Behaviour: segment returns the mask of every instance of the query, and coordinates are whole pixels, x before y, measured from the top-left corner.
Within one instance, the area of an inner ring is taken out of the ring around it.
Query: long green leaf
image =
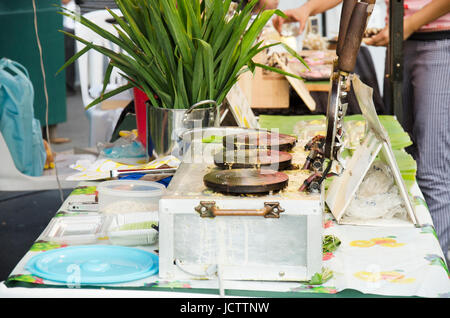
[[[191,95],[191,104],[195,104],[196,99],[199,94],[200,86],[201,88],[202,83],[204,83],[204,77],[203,79],[204,74],[203,67],[203,57],[202,50],[199,49],[196,54],[194,68],[194,74],[192,82]]]
[[[138,73],[142,75],[159,93],[157,94],[162,94],[166,91],[165,87],[161,87],[161,82],[157,75],[158,74],[153,74],[152,68],[144,68],[137,64],[135,60],[125,55],[117,53],[109,49],[105,48],[101,46],[95,45],[72,34],[64,31],[62,32],[74,38],[88,46],[93,49],[103,54],[111,59],[118,67],[122,69],[126,68],[129,74],[133,77],[133,74]]]
[[[262,29],[274,14],[283,15],[280,10],[266,10],[257,15],[253,22],[249,24],[252,17],[252,11],[258,0],[251,0],[248,5],[240,7],[230,20],[226,17],[232,0],[116,0],[121,15],[109,10],[110,14],[118,23],[114,26],[117,36],[74,12],[63,10],[62,14],[78,21],[98,35],[120,47],[122,52],[118,53],[106,47],[100,46],[75,36],[72,37],[86,46],[82,51],[78,52],[61,67],[62,69],[92,49],[111,59],[104,78],[102,93],[104,93],[113,68],[119,69],[122,76],[128,80],[130,84],[143,90],[148,96],[152,104],[164,107],[187,107],[201,100],[214,99],[220,103],[243,72],[259,67],[283,74],[282,70],[253,62],[252,58],[270,46],[256,41]],[[285,47],[291,55],[304,62],[296,53]],[[108,91],[103,98],[111,95]],[[299,77],[289,73],[288,76]]]
[[[273,72],[283,75],[295,78],[299,80],[303,81],[305,80],[297,75],[287,72],[275,67],[273,67],[263,64],[258,63],[254,63],[255,65],[256,66],[264,69]]]
[[[85,109],[88,109],[97,104],[105,100],[122,92],[134,87],[135,86],[131,83],[129,83],[125,85],[111,91],[99,97],[86,106]]]
[[[90,47],[86,46],[83,49],[78,52],[73,56],[67,60],[67,62],[55,73],[58,74],[64,69],[75,61],[84,54],[90,50]]]
[[[178,63],[177,78],[177,90],[179,94],[180,103],[182,103],[182,107],[179,108],[189,108],[190,104],[186,89],[185,81],[184,80],[183,67],[183,63],[181,59],[180,59]]]
[[[74,12],[69,10],[70,9],[62,8],[65,10],[71,13],[63,12],[59,12],[59,13],[72,19],[75,21],[79,21],[82,24],[89,28],[100,36],[125,49],[129,47],[126,44],[122,42],[120,38],[117,37],[108,31],[100,27],[88,19]]]
[[[198,40],[202,47],[204,68],[205,72],[205,78],[208,90],[208,99],[214,99],[215,97],[215,90],[216,92],[215,86],[214,71],[213,52],[211,47],[208,43],[200,39]]]
[[[298,60],[306,67],[310,70],[310,68],[301,56],[293,49],[288,45],[284,43],[280,42],[279,44],[288,51],[288,53],[292,55]]]
[[[103,87],[100,96],[103,96],[105,92],[110,79],[111,74],[114,67],[113,66],[111,63],[109,63],[106,70],[104,78]]]
[[[192,24],[192,37],[190,38],[200,38],[202,33],[201,26],[201,17],[199,14],[199,10],[198,1],[189,1],[191,0],[183,1],[185,0],[178,2],[183,4],[186,5],[186,10]]]
[[[164,9],[163,14],[166,20],[168,28],[173,38],[176,42],[182,55],[187,67],[192,64],[193,59],[192,56],[192,51],[195,51],[192,43],[192,39],[187,36],[186,31],[181,22],[180,16],[177,13],[177,9],[173,1],[161,0],[160,3]]]

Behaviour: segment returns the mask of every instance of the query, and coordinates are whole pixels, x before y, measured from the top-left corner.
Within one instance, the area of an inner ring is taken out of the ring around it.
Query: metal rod
[[[175,168],[166,168],[162,169],[142,169],[122,170],[111,170],[110,173],[110,177],[113,178],[118,177],[119,175],[140,174],[164,175],[174,175],[177,169]]]
[[[390,92],[390,104],[393,112],[401,124],[403,121],[403,109],[402,92],[403,70],[403,25],[404,5],[403,0],[391,0],[389,3],[389,42],[387,50],[387,56],[389,60],[389,80],[391,88]]]
[[[323,37],[327,37],[327,19],[326,12],[325,12],[321,14],[322,20],[322,35]]]

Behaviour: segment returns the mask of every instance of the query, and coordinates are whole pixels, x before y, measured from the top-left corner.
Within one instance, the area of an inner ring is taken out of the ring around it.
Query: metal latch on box
[[[195,207],[195,211],[199,213],[201,217],[206,217],[213,218],[217,216],[262,216],[266,218],[279,218],[281,213],[285,211],[280,205],[279,202],[265,202],[263,209],[219,209],[216,205],[216,201],[201,201],[199,205]]]

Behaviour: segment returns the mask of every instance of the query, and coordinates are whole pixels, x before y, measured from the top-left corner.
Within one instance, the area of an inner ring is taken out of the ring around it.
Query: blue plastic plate
[[[61,248],[44,252],[33,257],[29,260],[25,268],[34,275],[48,280],[71,284],[77,283],[82,284],[107,284],[128,282],[145,278],[157,274],[159,269],[158,256],[154,254],[140,249],[120,246],[102,245],[86,245]]]

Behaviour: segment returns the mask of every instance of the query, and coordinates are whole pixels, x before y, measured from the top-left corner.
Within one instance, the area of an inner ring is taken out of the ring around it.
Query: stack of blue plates
[[[105,284],[122,283],[142,279],[157,274],[159,269],[158,256],[154,254],[140,249],[120,246],[104,245],[90,245],[86,246],[75,246],[56,249],[41,253],[31,258],[27,264],[26,269],[36,276],[53,281],[70,284]]]

